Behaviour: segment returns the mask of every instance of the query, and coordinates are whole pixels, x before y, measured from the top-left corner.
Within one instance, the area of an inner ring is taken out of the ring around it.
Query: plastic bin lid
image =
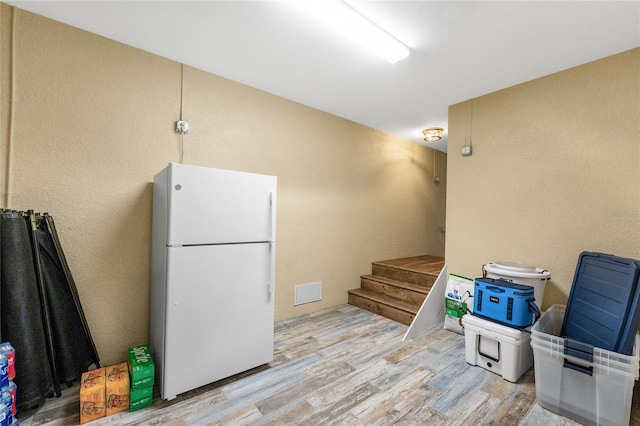
[[[542,278],[542,279],[550,277],[549,271],[532,266],[520,263],[508,262],[500,262],[490,263],[483,266],[484,269],[489,272],[500,275],[524,278]]]
[[[602,253],[584,252],[580,254],[563,321],[561,335],[607,350],[629,355],[632,351],[636,333],[640,320],[640,261]]]

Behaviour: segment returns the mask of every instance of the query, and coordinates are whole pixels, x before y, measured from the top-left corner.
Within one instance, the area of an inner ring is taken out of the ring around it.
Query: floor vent
[[[300,285],[295,286],[294,305],[298,305],[318,301],[320,301],[322,297],[322,282],[315,282],[317,283],[312,283]]]

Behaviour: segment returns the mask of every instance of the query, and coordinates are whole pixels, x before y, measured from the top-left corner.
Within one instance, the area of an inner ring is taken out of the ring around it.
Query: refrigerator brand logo
[[[151,359],[150,354],[146,351],[146,347],[144,346],[140,346],[142,347],[136,347],[132,348],[132,351],[134,355],[137,362],[141,363],[145,363],[150,361]]]

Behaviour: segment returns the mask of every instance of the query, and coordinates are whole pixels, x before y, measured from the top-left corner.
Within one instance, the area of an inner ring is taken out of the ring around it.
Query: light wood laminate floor
[[[186,393],[171,401],[161,401],[156,397],[151,407],[133,413],[125,412],[91,422],[91,426],[108,425],[440,425],[576,425],[572,421],[542,409],[535,401],[534,369],[529,370],[518,383],[513,384],[486,370],[467,364],[464,357],[464,336],[440,328],[407,343],[401,342],[407,326],[350,305],[342,306],[275,323],[275,359],[269,365]],[[78,388],[64,390],[63,397],[50,400],[33,415],[21,420],[23,426],[78,424]],[[635,399],[632,424],[640,424],[637,404]]]

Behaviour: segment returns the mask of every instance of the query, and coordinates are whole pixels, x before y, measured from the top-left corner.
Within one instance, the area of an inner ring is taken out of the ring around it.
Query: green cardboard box
[[[152,404],[153,394],[153,385],[149,386],[130,391],[130,396],[129,400],[130,408],[130,412],[136,411],[143,408],[150,406]]]
[[[148,387],[153,385],[155,381],[155,366],[151,356],[147,345],[140,345],[129,348],[128,352],[129,362],[129,370],[131,378],[131,390],[133,390]]]

